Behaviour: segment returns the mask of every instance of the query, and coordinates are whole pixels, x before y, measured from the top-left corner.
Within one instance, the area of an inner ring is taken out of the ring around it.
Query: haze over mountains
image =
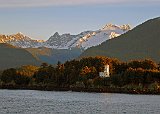
[[[26,50],[32,54],[36,59],[42,62],[45,62],[51,64],[57,64],[58,60],[59,61],[62,63],[63,63],[70,60],[77,58],[82,52],[82,50],[78,48],[66,49],[53,49],[44,47],[41,47],[37,48],[25,48],[25,50]]]

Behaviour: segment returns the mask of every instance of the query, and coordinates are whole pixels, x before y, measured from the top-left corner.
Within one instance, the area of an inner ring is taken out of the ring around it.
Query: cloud
[[[100,4],[111,4],[126,3],[152,3],[159,2],[160,4],[160,1],[158,0],[0,0],[0,7],[39,7],[54,6],[60,6],[75,5],[85,5]]]

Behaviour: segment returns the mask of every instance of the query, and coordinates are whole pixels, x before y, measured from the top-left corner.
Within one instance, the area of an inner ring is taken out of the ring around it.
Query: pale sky
[[[86,30],[95,30],[99,29],[107,23],[111,23],[119,25],[124,24],[129,24],[135,26],[149,19],[154,18],[160,16],[160,0],[0,0],[0,34],[15,34],[13,33],[21,32],[35,39],[42,39],[46,40],[47,39],[56,32],[76,34]]]
[[[89,5],[98,4],[114,4],[125,3],[123,4],[130,3],[151,3],[155,2],[160,3],[160,1],[158,0],[0,0],[0,7],[39,7],[54,6],[59,6],[74,5],[87,5],[91,4]]]

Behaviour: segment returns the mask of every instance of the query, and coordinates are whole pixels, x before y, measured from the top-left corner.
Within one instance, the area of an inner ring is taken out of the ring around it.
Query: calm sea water
[[[0,90],[0,114],[7,114],[5,113],[14,114],[18,114],[16,113],[23,114],[160,114],[160,96],[156,95],[134,95],[122,94],[100,93],[94,93],[72,92],[63,92],[45,91],[23,90]]]

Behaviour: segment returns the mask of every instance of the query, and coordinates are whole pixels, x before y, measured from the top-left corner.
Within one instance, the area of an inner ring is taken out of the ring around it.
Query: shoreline
[[[9,85],[0,85],[0,89],[16,90],[32,90],[47,91],[66,91],[81,92],[97,93],[112,93],[127,94],[132,94],[147,95],[160,95],[160,91],[150,91],[142,90],[144,91],[131,89],[129,91],[129,89],[117,87],[117,88],[106,87],[104,88],[90,88],[74,87],[63,87],[47,86],[38,86],[40,85],[32,86],[21,86],[15,85],[17,86]]]

